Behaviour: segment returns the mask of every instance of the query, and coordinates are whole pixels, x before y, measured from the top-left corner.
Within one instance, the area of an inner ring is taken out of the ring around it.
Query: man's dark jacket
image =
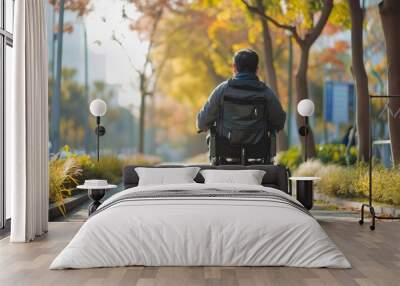
[[[278,131],[283,129],[284,127],[286,116],[278,99],[272,90],[261,81],[258,78],[254,73],[237,73],[232,80],[223,82],[215,88],[209,97],[208,100],[197,116],[197,126],[198,130],[204,131],[206,130],[215,123],[218,117],[219,104],[223,95],[229,84],[230,87],[241,89],[263,91],[263,93],[267,102],[267,107],[268,125],[270,130]],[[239,93],[238,96],[242,96]]]

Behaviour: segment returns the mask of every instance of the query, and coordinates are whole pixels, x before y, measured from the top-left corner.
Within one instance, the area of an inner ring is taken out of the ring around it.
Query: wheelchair
[[[208,139],[210,164],[215,166],[220,165],[272,165],[272,161],[276,154],[276,133],[268,128],[267,107],[266,99],[261,97],[244,100],[227,96],[224,96],[219,109],[217,121],[209,130]]]

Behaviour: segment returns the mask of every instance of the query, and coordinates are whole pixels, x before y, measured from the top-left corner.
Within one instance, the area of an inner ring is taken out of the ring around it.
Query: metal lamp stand
[[[308,116],[304,116],[304,125],[300,127],[298,131],[300,135],[304,137],[304,162],[307,162],[308,157],[307,146],[308,141],[307,139],[309,132],[309,123]]]
[[[97,116],[96,119],[97,126],[96,127],[95,132],[97,136],[97,160],[99,163],[100,151],[100,136],[102,136],[104,135],[106,131],[104,126],[100,125],[100,116]]]
[[[400,96],[393,96],[387,95],[389,96],[369,95],[369,120],[368,118],[369,125],[369,197],[368,204],[362,204],[361,209],[361,219],[358,221],[361,226],[364,222],[364,208],[368,208],[370,213],[372,217],[372,223],[370,226],[370,230],[375,230],[376,219],[380,219],[385,220],[385,219],[394,220],[400,219],[400,217],[385,217],[376,215],[375,210],[373,206],[372,199],[372,171],[373,165],[372,158],[373,148],[372,150],[373,145],[372,132],[372,99],[378,98],[382,99],[383,98],[391,98],[398,97],[400,100]]]

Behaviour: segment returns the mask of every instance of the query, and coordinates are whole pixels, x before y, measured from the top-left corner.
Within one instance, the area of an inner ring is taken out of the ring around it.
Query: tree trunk
[[[139,124],[139,143],[138,152],[142,154],[144,154],[144,150],[145,130],[145,121],[146,101],[146,93],[143,91],[141,91],[141,103],[140,107]]]
[[[264,59],[264,64],[266,76],[266,80],[269,86],[275,93],[279,97],[277,78],[273,60],[274,59],[273,54],[273,46],[272,41],[269,24],[265,18],[261,16],[259,16],[262,26],[263,45]],[[260,0],[256,1],[260,7],[264,10],[264,8],[260,2]]]
[[[356,85],[357,103],[357,109],[356,113],[357,119],[358,141],[358,157],[360,161],[368,162],[369,156],[369,103],[368,80],[363,60],[363,11],[360,6],[360,2],[358,1],[349,0],[349,4],[351,15],[351,38],[352,60],[352,70]]]
[[[280,95],[278,89],[277,78],[273,60],[274,59],[273,52],[273,47],[270,29],[268,22],[263,16],[259,16],[262,26],[263,45],[264,59],[264,64],[266,76],[266,81],[269,86],[277,96],[280,100]],[[277,151],[282,151],[287,150],[287,136],[284,130],[281,130],[277,135]],[[261,0],[257,0],[257,5],[261,12],[265,10]]]
[[[296,106],[300,101],[304,99],[308,99],[308,79],[307,75],[308,69],[308,64],[310,47],[306,45],[299,46],[301,51],[299,67],[296,73]],[[309,132],[307,139],[307,146],[305,146],[305,141],[303,136],[300,138],[302,145],[303,152],[305,152],[305,148],[307,148],[307,153],[309,158],[315,157],[316,153],[314,136],[312,131],[310,127]],[[304,125],[304,118],[297,113],[296,119],[298,127],[299,128]]]
[[[63,41],[64,19],[64,8],[65,0],[60,0],[59,21],[58,25],[57,46],[57,59],[56,72],[54,84],[54,88],[52,97],[51,114],[51,120],[50,124],[51,128],[50,134],[51,144],[51,149],[53,153],[58,152],[60,147],[60,111],[61,91],[62,69],[62,53]]]
[[[388,67],[388,94],[392,96],[399,96],[399,98],[389,98],[389,109],[388,116],[392,155],[393,161],[395,165],[400,165],[400,39],[398,30],[400,26],[400,1],[396,0],[384,0],[379,4],[379,8],[384,35],[386,44],[386,48]]]
[[[89,67],[88,60],[89,60],[88,55],[88,49],[87,32],[86,25],[83,21],[84,33],[84,68],[85,88],[84,92],[85,102],[85,107],[88,111],[89,109],[89,70],[88,72]],[[88,118],[89,114],[88,114],[84,116],[83,121],[82,123],[85,131],[84,138],[84,147],[85,151],[88,155],[89,151],[90,133]]]
[[[292,36],[289,36],[288,41],[289,39],[289,45],[288,50],[289,48],[288,65],[288,87],[287,102],[288,100],[287,116],[286,120],[287,124],[287,144],[289,149],[291,146],[292,123],[293,111],[293,91],[292,93],[293,87],[293,49]]]
[[[318,21],[312,29],[306,35],[302,40],[295,29],[290,30],[293,34],[296,41],[299,46],[301,53],[299,66],[296,75],[296,88],[297,104],[304,99],[308,99],[308,78],[307,74],[308,70],[308,65],[310,49],[313,44],[321,34],[323,29],[327,22],[333,8],[333,0],[324,0],[324,6],[321,11],[321,15]],[[312,158],[316,156],[315,141],[314,136],[312,131],[310,127],[309,132],[307,139],[307,146],[305,146],[305,142],[304,137],[301,137],[302,147],[304,153],[307,150],[308,157]],[[300,127],[303,125],[304,119],[297,113],[296,119],[298,127]]]

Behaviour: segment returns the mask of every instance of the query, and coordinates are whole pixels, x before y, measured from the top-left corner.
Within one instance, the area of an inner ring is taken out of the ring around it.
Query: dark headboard
[[[148,166],[130,165],[124,167],[123,172],[123,177],[124,189],[130,188],[134,187],[138,185],[139,178],[137,174],[134,169],[137,167],[152,167],[163,168],[196,166],[202,169],[216,169],[235,170],[239,170],[254,169],[267,171],[263,178],[262,183],[263,186],[275,188],[283,191],[287,193],[290,193],[288,186],[288,175],[287,171],[285,167],[280,165],[252,165],[248,166],[228,165],[221,166],[199,165],[168,165]],[[204,179],[200,173],[196,176],[195,181],[199,183],[204,183]]]

